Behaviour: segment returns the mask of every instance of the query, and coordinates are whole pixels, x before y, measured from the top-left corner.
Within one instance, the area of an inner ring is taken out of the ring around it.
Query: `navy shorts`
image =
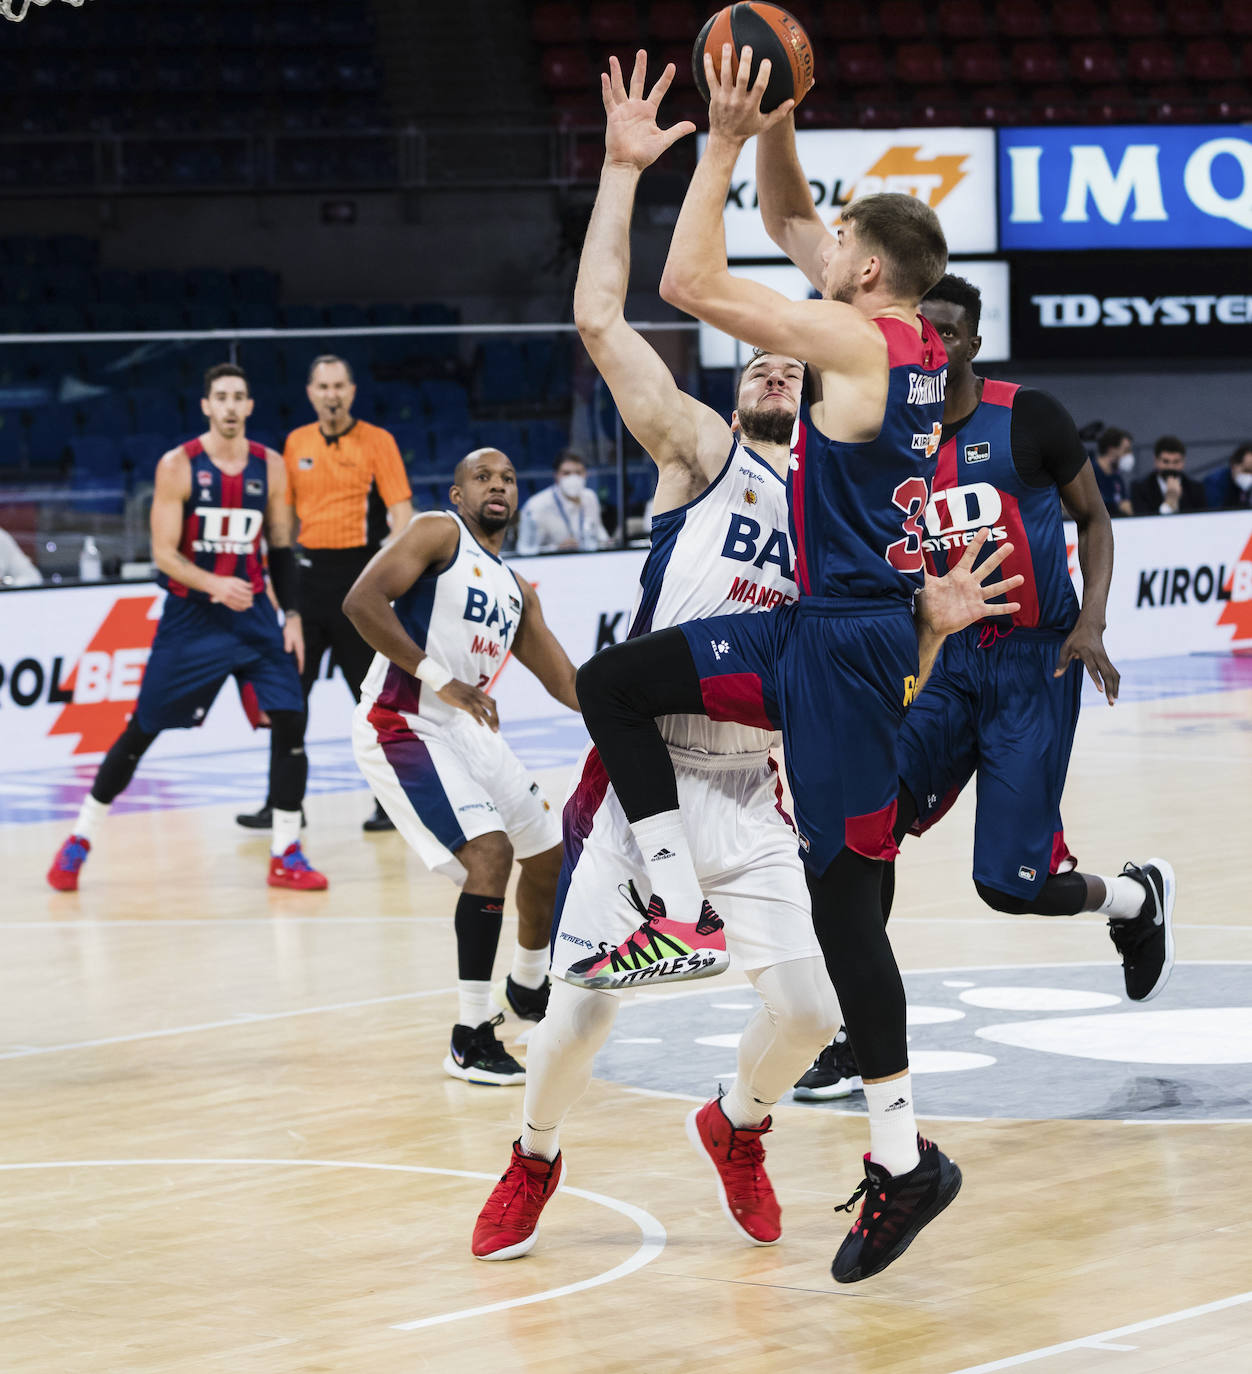
[[[146,733],[201,724],[226,679],[233,676],[237,680],[247,709],[252,693],[260,710],[304,711],[304,701],[294,655],[284,651],[282,631],[272,605],[264,595],[257,595],[249,611],[237,612],[220,605],[169,595],[167,595],[142,682],[134,714],[135,724]]]
[[[802,858],[819,875],[845,846],[871,858],[890,859],[898,852],[892,835],[898,790],[896,739],[918,672],[917,643],[911,608],[903,600],[808,598],[770,612],[726,615],[682,624],[699,674],[708,718],[782,730],[786,766],[794,802]]]
[[[919,806],[914,833],[922,833],[944,815],[971,776],[977,773],[977,800],[973,864],[973,879],[1010,896],[1035,897],[1047,877],[1072,857],[1065,846],[1060,806],[1080,705],[1083,665],[1075,661],[1060,680],[1053,676],[1064,634],[1020,628],[981,647],[977,629],[948,638],[928,682],[907,715],[899,740],[899,774]]]

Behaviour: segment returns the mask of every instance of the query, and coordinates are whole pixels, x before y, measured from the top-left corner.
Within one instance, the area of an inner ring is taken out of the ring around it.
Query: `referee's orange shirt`
[[[306,549],[343,549],[364,546],[367,542],[367,518],[370,490],[375,481],[385,506],[411,499],[411,490],[397,443],[387,430],[357,419],[344,434],[328,440],[315,422],[292,431],[287,438],[283,455],[299,527],[299,544]]]

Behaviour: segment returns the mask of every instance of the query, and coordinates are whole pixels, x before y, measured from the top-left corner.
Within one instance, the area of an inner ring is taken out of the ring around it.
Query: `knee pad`
[[[304,738],[306,719],[305,713],[298,711],[278,710],[269,712],[273,745],[276,753],[295,756],[304,753]]]
[[[994,910],[1007,914],[1017,915],[1026,914],[1032,910],[1031,900],[1009,895],[976,880],[975,888],[982,901]]]

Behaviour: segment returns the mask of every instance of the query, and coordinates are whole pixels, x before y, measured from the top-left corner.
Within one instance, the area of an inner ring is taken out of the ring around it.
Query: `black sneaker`
[[[235,818],[236,823],[242,827],[250,829],[272,829],[273,809],[268,803],[254,813],[245,813],[237,814]],[[307,820],[301,808],[301,827],[304,828],[307,824]]]
[[[540,988],[532,989],[518,983],[509,974],[503,982],[494,986],[492,990],[493,1002],[503,1010],[508,1010],[520,1020],[535,1022],[541,1021],[546,1013],[550,991],[550,981],[546,976]]]
[[[793,1095],[796,1100],[825,1101],[849,1096],[863,1087],[862,1079],[857,1062],[845,1029],[841,1027],[834,1041],[823,1049],[811,1067],[794,1086]]]
[[[1109,919],[1108,924],[1110,936],[1122,959],[1126,992],[1130,1000],[1143,1001],[1152,999],[1163,989],[1171,974],[1175,956],[1172,921],[1176,889],[1175,875],[1171,865],[1163,859],[1152,858],[1140,866],[1127,862],[1122,873],[1146,887],[1146,897],[1138,915],[1128,919]]]
[[[504,1020],[502,1013],[474,1028],[459,1024],[453,1027],[449,1053],[443,1062],[443,1068],[451,1076],[475,1084],[499,1086],[525,1083],[524,1067],[508,1053],[496,1038],[495,1030]]]
[[[919,1164],[909,1172],[896,1177],[864,1155],[866,1175],[848,1202],[836,1210],[851,1211],[858,1198],[864,1197],[860,1214],[832,1262],[832,1275],[838,1283],[851,1283],[876,1275],[903,1254],[922,1228],[950,1204],[962,1186],[961,1170],[932,1143],[918,1136]]]
[[[374,813],[362,823],[363,831],[373,833],[391,831],[395,830],[395,824],[379,803],[376,802]]]

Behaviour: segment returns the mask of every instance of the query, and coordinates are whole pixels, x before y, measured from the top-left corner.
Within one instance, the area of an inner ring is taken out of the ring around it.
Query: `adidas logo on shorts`
[[[674,853],[667,848],[663,848],[652,856],[650,862],[654,862],[666,859],[670,859],[675,857]]]

